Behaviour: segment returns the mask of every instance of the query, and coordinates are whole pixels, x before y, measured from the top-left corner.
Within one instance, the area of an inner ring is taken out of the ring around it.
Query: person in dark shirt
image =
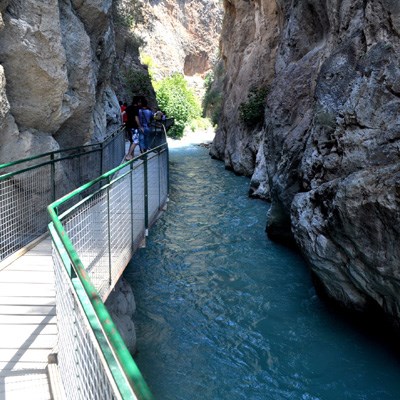
[[[141,107],[141,98],[138,96],[134,96],[132,102],[132,104],[126,108],[126,130],[128,135],[128,139],[131,144],[125,159],[130,161],[133,157],[135,148],[139,143],[139,133],[142,129],[139,119],[139,110]]]

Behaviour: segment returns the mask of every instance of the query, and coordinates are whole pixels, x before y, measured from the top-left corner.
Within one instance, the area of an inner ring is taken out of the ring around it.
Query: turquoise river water
[[[223,163],[210,158],[206,149],[196,146],[170,150],[171,191],[167,211],[152,229],[145,248],[136,253],[125,274],[134,291],[137,305],[135,317],[138,340],[138,351],[135,360],[157,400],[317,400],[366,399],[371,400],[400,399],[400,359],[384,341],[359,329],[332,312],[316,294],[306,265],[298,254],[270,241],[265,233],[267,202],[247,198],[249,180],[225,170]]]

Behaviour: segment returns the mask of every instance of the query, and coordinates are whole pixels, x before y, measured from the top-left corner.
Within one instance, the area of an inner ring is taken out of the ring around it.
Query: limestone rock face
[[[131,286],[121,277],[114,289],[107,299],[105,304],[127,347],[132,354],[136,353],[136,332],[134,323],[132,318],[136,310],[136,305]]]
[[[299,246],[328,295],[350,308],[361,310],[378,307],[398,325],[400,320],[400,290],[398,276],[400,269],[398,238],[400,233],[400,14],[400,3],[388,0],[381,1],[341,0],[330,2],[319,0],[303,0],[295,2],[280,0],[251,1],[225,0],[226,13],[222,38],[222,56],[225,62],[227,76],[224,91],[223,115],[211,153],[237,172],[252,175],[252,187],[256,195],[271,199],[267,229],[271,237],[286,241],[294,239]],[[256,132],[250,131],[238,122],[237,109],[251,85],[250,78],[258,86],[266,83],[270,89],[266,99],[264,125]],[[262,20],[265,26],[258,35],[251,35]],[[250,51],[255,41],[257,50]],[[263,18],[256,17],[262,12]]]
[[[110,78],[114,55],[114,42],[111,13],[111,0],[71,1],[43,1],[24,0],[1,2],[0,7],[2,18],[0,37],[0,60],[2,65],[1,100],[0,162],[11,161],[28,155],[19,151],[18,141],[25,141],[24,136],[27,132],[32,135],[49,136],[47,141],[41,139],[43,146],[39,149],[31,149],[30,154],[37,150],[42,153],[58,147],[75,146],[104,138],[108,132],[115,129],[119,121],[118,116],[119,110],[115,95],[110,100]],[[113,110],[109,113],[110,103]]]
[[[142,52],[151,56],[157,68],[160,77],[168,76],[173,72],[180,72],[187,76],[202,75],[211,69],[212,63],[217,56],[223,13],[219,0],[166,0],[162,1],[154,0],[140,1],[142,9],[143,21],[137,26],[137,31],[144,40]]]
[[[140,52],[142,61],[149,64],[153,79],[159,80],[174,73],[180,73],[184,75],[190,87],[200,99],[205,95],[204,78],[211,70],[218,57],[219,41],[221,31],[223,12],[221,0],[134,0],[120,0],[120,5],[127,10],[133,6],[135,26],[134,32],[140,43]],[[140,71],[142,69],[132,65],[131,69]],[[151,94],[146,97],[152,98]]]
[[[248,94],[252,87],[260,87],[270,82],[274,75],[277,41],[279,37],[277,7],[274,1],[267,0],[255,1],[236,0],[232,1],[224,0],[225,11],[221,39],[221,56],[224,61],[226,76],[223,95],[224,99],[221,119],[219,123],[219,128],[211,150],[211,156],[225,160],[226,167],[232,168],[238,173],[249,176],[253,173],[260,140],[264,133],[257,130],[249,132],[239,121],[239,105],[246,100]],[[257,181],[259,196],[268,196],[268,192],[262,192]]]

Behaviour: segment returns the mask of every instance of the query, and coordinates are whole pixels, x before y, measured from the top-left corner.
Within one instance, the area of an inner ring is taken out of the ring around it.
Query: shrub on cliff
[[[268,87],[261,87],[259,88],[252,88],[248,95],[247,101],[241,103],[239,107],[239,117],[240,121],[246,125],[247,127],[252,128],[259,124],[263,122],[264,118],[265,102],[268,91]]]
[[[119,1],[113,2],[113,11],[115,24],[118,25],[123,26],[129,29],[133,29],[136,25],[145,22],[145,12],[143,8],[142,0],[126,0],[124,1]]]
[[[149,74],[145,71],[137,69],[132,69],[126,72],[125,81],[126,85],[130,90],[131,96],[136,95],[140,95],[145,97],[148,99],[153,98],[154,94],[151,80]]]
[[[212,71],[206,75],[204,83],[205,90],[205,94],[202,103],[203,111],[203,115],[210,118],[213,125],[217,125],[221,114],[223,97],[222,93],[223,91],[223,85],[225,73],[222,60],[219,60],[214,66]]]
[[[201,107],[193,91],[189,88],[183,75],[175,72],[174,74],[157,82],[154,83],[158,105],[160,109],[164,111],[168,117],[172,117],[176,120],[174,126],[169,130],[168,135],[175,138],[181,138],[186,124],[190,121],[201,116]]]

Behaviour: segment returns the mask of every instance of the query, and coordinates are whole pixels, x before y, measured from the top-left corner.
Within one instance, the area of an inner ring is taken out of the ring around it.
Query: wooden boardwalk
[[[50,373],[56,377],[51,391],[48,370],[48,358],[55,348],[57,343],[57,332],[55,294],[54,270],[51,252],[51,238],[46,238],[26,253],[8,265],[0,264],[0,400],[33,400],[64,399],[64,394],[56,372]],[[135,150],[135,156],[140,154],[138,145]],[[129,147],[129,142],[125,144],[127,154]],[[55,370],[50,365],[50,372]]]
[[[0,400],[44,400],[52,398],[46,369],[49,357],[57,343],[57,333],[53,261],[51,255],[51,241],[48,237],[24,255],[0,270]]]

